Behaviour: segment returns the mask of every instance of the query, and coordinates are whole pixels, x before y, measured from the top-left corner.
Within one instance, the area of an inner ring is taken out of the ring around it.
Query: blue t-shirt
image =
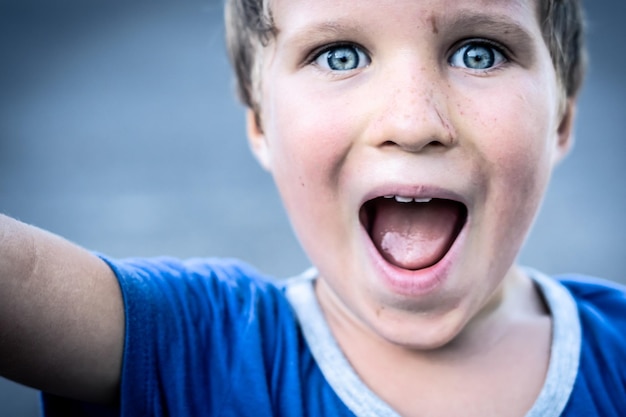
[[[288,282],[275,282],[239,261],[210,259],[182,261],[168,258],[107,261],[117,275],[123,293],[126,317],[126,328],[120,406],[112,408],[99,407],[44,394],[43,403],[45,416],[173,416],[180,417],[203,416],[290,416],[373,416],[398,417],[396,413],[361,381],[339,349],[323,317],[313,291],[314,269]],[[527,417],[586,416],[626,416],[626,288],[605,281],[573,276],[551,279],[535,271],[528,270],[542,292],[553,318],[552,344],[549,368],[543,388]]]

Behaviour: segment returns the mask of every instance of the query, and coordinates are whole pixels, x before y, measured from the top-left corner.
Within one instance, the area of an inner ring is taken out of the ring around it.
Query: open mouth
[[[366,202],[360,209],[360,220],[378,251],[385,260],[394,266],[408,270],[416,270],[426,268],[436,264],[445,256],[461,231],[467,219],[467,207],[462,203],[454,200],[434,198],[416,198],[397,196],[387,196],[373,199]]]

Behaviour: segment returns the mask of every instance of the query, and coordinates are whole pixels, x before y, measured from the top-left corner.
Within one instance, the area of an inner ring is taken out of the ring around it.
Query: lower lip
[[[386,288],[396,295],[407,297],[418,297],[433,294],[444,285],[455,262],[459,255],[467,234],[467,226],[470,219],[466,219],[465,224],[457,236],[452,245],[442,259],[435,264],[426,268],[415,270],[409,270],[398,267],[387,262],[382,256],[371,240],[366,230],[362,228],[367,244],[367,251],[373,261],[373,264]]]

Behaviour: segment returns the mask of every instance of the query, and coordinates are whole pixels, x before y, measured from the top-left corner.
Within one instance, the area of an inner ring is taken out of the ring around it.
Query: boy
[[[0,221],[0,315],[2,334],[0,373],[46,391],[45,404],[49,415],[268,415],[513,416],[622,415],[626,410],[624,289],[572,278],[556,281],[512,265],[538,207],[554,164],[565,155],[570,144],[575,101],[583,73],[580,8],[576,2],[493,1],[457,2],[451,0],[334,2],[323,0],[280,0],[264,3],[230,1],[227,11],[229,48],[248,110],[248,133],[254,153],[274,177],[297,235],[316,268],[280,287],[238,262],[211,260],[180,261],[169,259],[116,261],[97,257],[60,239],[3,217]]]

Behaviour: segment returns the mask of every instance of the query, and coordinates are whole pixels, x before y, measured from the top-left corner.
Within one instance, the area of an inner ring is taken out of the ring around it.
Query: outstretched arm
[[[121,293],[115,275],[102,260],[85,250],[59,237],[0,214],[0,375],[16,381],[54,394],[92,402],[109,403],[117,399],[120,378],[124,333],[124,313]]]

